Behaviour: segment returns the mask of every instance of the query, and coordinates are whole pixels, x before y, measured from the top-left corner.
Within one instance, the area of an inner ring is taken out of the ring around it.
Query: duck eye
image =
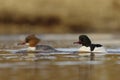
[[[84,42],[86,40],[84,38],[80,38],[80,41]]]
[[[25,42],[28,43],[30,39],[25,39]]]

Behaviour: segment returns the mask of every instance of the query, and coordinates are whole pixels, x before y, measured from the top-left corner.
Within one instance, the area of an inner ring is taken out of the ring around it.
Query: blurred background
[[[119,80],[120,78],[120,38],[119,34],[120,30],[120,0],[0,0],[0,80]],[[28,52],[24,54],[24,50],[29,46],[16,45],[23,41],[27,35],[25,34],[32,34],[32,33],[41,39],[40,45],[48,45],[54,48],[58,48],[64,51],[70,50],[79,49],[81,45],[73,45],[73,42],[78,41],[78,36],[84,33],[90,37],[92,43],[101,44],[105,47],[110,54],[108,53],[103,56],[97,56],[95,53],[95,56],[81,56],[76,51],[75,54],[67,54],[63,52],[59,54],[59,53],[50,52],[49,56],[46,52],[43,56],[44,52],[39,52],[43,54],[39,54],[38,52],[33,53],[28,51]],[[10,54],[18,50],[23,54],[12,54]],[[92,58],[96,58],[93,61]],[[22,52],[23,49],[23,53]]]
[[[120,0],[0,0],[0,34],[16,34],[35,33],[79,33],[95,33],[93,32],[100,33],[119,33],[120,27]]]

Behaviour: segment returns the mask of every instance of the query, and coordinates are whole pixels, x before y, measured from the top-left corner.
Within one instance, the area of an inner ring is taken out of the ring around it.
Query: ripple
[[[102,61],[62,61],[60,62],[55,62],[55,65],[79,65],[84,64],[82,65],[89,64],[93,64],[97,65],[98,64],[102,64],[104,62]]]

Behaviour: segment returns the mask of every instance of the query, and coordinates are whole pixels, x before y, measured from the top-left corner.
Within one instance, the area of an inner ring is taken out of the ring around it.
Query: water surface
[[[117,37],[113,35],[104,35],[105,38],[103,40],[103,36],[99,35],[95,36],[95,40],[93,36],[92,38],[94,42],[102,43],[107,49],[108,53],[99,53],[103,55],[98,55],[98,53],[93,53],[95,54],[94,56],[90,56],[91,53],[73,53],[71,54],[72,51],[75,51],[81,46],[77,45],[73,45],[72,42],[73,42],[77,39],[76,37],[77,35],[54,35],[54,38],[53,35],[37,35],[43,39],[42,45],[43,44],[48,44],[53,46],[60,50],[66,51],[70,51],[70,53],[35,53],[19,54],[15,54],[2,51],[0,55],[0,80],[119,80],[120,76],[119,77],[120,71],[120,55],[119,38],[116,39],[112,37]],[[12,38],[8,38],[5,36],[0,36],[1,41],[0,46],[1,50],[8,50],[6,49],[13,50],[24,48],[22,46],[19,47],[14,44],[20,41],[19,40],[18,35],[14,35],[12,35]],[[60,37],[65,37],[65,38],[61,40]],[[112,39],[113,43],[108,41],[112,41],[110,40],[108,39]],[[64,44],[61,44],[62,40]],[[56,39],[55,36],[59,38]],[[80,54],[84,54],[85,55],[80,55]],[[21,35],[19,35],[19,36],[23,36]],[[66,36],[68,37],[67,39]],[[113,44],[114,42],[114,46]]]

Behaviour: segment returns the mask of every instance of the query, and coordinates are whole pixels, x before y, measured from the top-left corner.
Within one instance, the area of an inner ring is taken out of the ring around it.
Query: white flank
[[[97,47],[93,50],[95,51],[92,51],[93,52],[100,52],[107,53],[106,49],[103,47]],[[84,52],[84,51],[87,52],[91,52],[90,50],[90,47],[87,47],[83,46],[79,48],[80,53],[81,51]]]

